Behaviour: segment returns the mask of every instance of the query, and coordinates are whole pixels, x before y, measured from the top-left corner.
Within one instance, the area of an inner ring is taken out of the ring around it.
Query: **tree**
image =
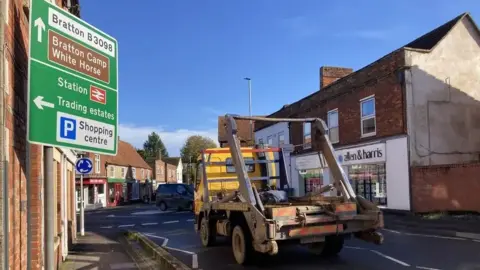
[[[189,163],[191,157],[191,161],[195,163],[199,156],[201,151],[208,148],[213,148],[217,147],[216,143],[211,139],[207,137],[205,137],[198,135],[194,135],[189,137],[188,137],[186,141],[180,151],[181,152],[182,162],[185,163]]]
[[[145,160],[150,159],[156,159],[158,156],[159,152],[161,153],[161,157],[168,157],[168,152],[160,137],[156,132],[152,132],[149,136],[148,134],[148,139],[144,142],[143,146],[144,156],[143,156]]]
[[[137,153],[144,159],[146,159],[145,152],[143,149],[136,149]]]
[[[190,163],[196,163],[201,151],[208,148],[213,148],[217,147],[216,143],[212,139],[198,135],[194,135],[189,137],[188,137],[180,151],[183,164],[188,164],[186,167],[187,171],[186,173],[187,183],[192,183],[192,180],[195,179],[196,172],[195,167]]]

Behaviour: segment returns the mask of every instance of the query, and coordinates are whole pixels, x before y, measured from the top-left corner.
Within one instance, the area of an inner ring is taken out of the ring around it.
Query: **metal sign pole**
[[[84,190],[83,183],[84,175],[82,172],[80,175],[80,197],[81,204],[80,207],[80,230],[81,236],[84,236],[85,232],[84,227]],[[83,158],[83,154],[79,157]]]
[[[54,177],[53,154],[53,147],[46,146],[44,149],[44,210],[45,217],[44,219],[45,235],[44,239],[45,253],[45,269],[54,269],[54,224],[55,220],[54,187]]]

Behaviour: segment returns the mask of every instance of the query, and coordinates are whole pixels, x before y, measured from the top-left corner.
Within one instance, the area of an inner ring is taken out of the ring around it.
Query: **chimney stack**
[[[354,69],[348,68],[336,67],[322,66],[320,69],[320,90],[324,88],[329,85],[335,81],[348,75],[352,73]]]

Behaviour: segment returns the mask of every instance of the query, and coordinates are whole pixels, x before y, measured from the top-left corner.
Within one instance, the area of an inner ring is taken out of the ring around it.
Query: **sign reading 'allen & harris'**
[[[76,71],[80,72],[108,83],[110,78],[109,73],[109,59],[106,57],[89,49],[82,45],[53,31],[49,30],[49,46],[48,59],[53,62],[60,64]]]
[[[116,155],[118,146],[118,45],[116,40],[110,36],[52,3],[40,0],[30,0],[30,43],[28,85],[28,141],[32,143],[60,147],[66,147],[83,151],[112,155]]]

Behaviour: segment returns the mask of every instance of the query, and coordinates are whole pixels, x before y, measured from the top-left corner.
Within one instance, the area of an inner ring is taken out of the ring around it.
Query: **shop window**
[[[338,109],[335,109],[328,112],[327,122],[329,131],[328,132],[329,138],[331,142],[332,143],[338,143],[339,141],[339,132]]]
[[[283,130],[282,132],[281,132],[278,134],[279,146],[281,146],[285,144],[285,138]]]
[[[303,148],[305,149],[307,149],[311,148],[311,123],[304,123],[303,128]]]
[[[100,174],[100,155],[96,154],[95,155],[95,173]]]
[[[305,182],[305,191],[307,194],[313,192],[319,191],[321,188],[323,184],[323,169],[309,169],[307,170],[303,170],[299,172],[302,177],[304,178]]]
[[[254,172],[255,170],[254,158],[246,157],[244,159],[246,168],[248,173]],[[227,173],[235,173],[236,171],[231,158],[227,158],[226,161],[226,169]]]
[[[361,100],[361,131],[362,136],[368,136],[375,135],[376,133],[376,117],[375,104],[375,100],[374,96]]]
[[[273,146],[273,136],[268,136],[267,139],[267,145],[269,146]]]
[[[369,200],[379,205],[387,205],[386,173],[385,162],[380,164],[371,164],[351,165],[348,169],[349,179],[356,194],[360,195]]]
[[[97,186],[97,193],[100,194],[104,194],[105,190],[104,189],[105,185],[104,184],[100,184],[98,185]]]

